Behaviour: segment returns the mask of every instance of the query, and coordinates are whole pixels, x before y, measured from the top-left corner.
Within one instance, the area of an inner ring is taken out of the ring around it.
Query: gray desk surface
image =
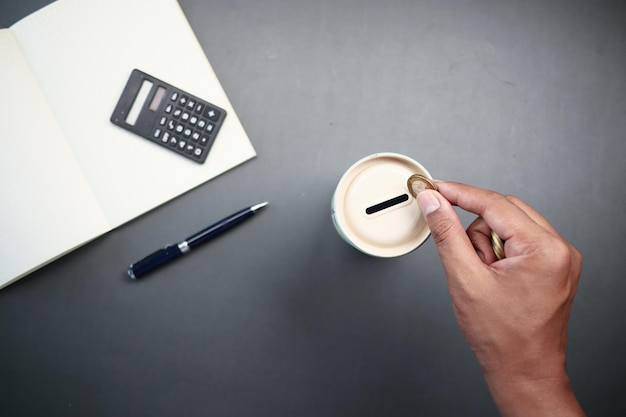
[[[432,1],[215,1],[181,0],[182,6],[258,152],[257,158],[108,234],[0,291],[0,416],[69,415],[114,416],[496,416],[480,371],[455,322],[442,271],[432,239],[409,256],[386,261],[365,257],[344,243],[332,228],[329,212],[330,197],[342,172],[358,158],[380,151],[400,152],[421,161],[436,177],[462,181],[520,196],[540,210],[584,255],[585,267],[570,322],[568,367],[577,395],[590,416],[626,416],[624,389],[626,338],[625,271],[626,224],[623,213],[626,202],[626,5],[617,1]],[[159,245],[177,240],[240,207],[265,200],[272,204],[254,220],[141,282],[130,282],[125,275],[125,265]],[[0,24],[6,27],[48,1],[1,1]]]

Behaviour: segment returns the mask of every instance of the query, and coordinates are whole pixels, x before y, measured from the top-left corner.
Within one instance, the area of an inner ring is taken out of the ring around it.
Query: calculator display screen
[[[137,121],[141,110],[146,100],[153,85],[153,83],[147,80],[143,80],[142,84],[136,96],[132,106],[125,120],[127,124],[134,126]]]
[[[162,100],[165,95],[166,90],[163,86],[159,86],[149,107],[149,110],[155,112],[157,111]]]

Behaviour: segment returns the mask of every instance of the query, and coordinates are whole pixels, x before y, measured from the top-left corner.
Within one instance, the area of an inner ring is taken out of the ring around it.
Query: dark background
[[[365,155],[386,151],[403,153],[421,162],[437,178],[461,181],[521,197],[539,210],[584,255],[584,269],[569,325],[568,368],[576,394],[590,416],[626,416],[624,389],[626,339],[625,274],[626,134],[626,7],[624,1],[423,0],[211,1],[183,0],[179,1],[258,152],[258,157],[83,247],[0,291],[0,415],[5,416],[492,416],[497,415],[479,369],[456,324],[433,239],[416,251],[399,259],[374,259],[361,254],[342,241],[331,224],[329,204],[338,180],[348,166]],[[255,219],[142,281],[132,283],[125,275],[126,265],[165,243],[176,241],[238,209],[265,200],[271,203]],[[1,0],[0,25],[6,27],[49,2]],[[467,225],[473,218],[461,215]]]

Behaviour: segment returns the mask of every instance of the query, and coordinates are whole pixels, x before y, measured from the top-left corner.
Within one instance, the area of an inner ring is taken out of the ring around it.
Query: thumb
[[[428,225],[438,250],[440,257],[448,278],[461,278],[467,274],[468,270],[483,266],[471,243],[459,218],[451,204],[437,191],[427,189],[419,193],[417,197],[417,203]]]

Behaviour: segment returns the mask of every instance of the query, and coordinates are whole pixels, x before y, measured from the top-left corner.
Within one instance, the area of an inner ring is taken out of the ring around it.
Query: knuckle
[[[528,206],[528,203],[527,203],[523,200],[517,196],[512,194],[507,194],[507,195],[503,197],[506,198],[509,202],[514,204],[516,206],[522,208],[522,210],[527,211],[523,208]]]
[[[508,195],[504,195],[494,191],[488,197],[485,202],[485,204],[490,205],[495,205],[499,207],[502,207],[507,206],[512,202],[511,198],[517,198]]]
[[[574,269],[573,273],[581,270],[582,264],[582,257],[579,252],[564,240],[555,238],[549,248],[551,258],[555,268],[559,270],[567,270]]]
[[[511,202],[516,205],[518,205],[524,201],[515,195],[508,194],[504,197]]]
[[[491,201],[498,201],[502,200],[506,198],[506,196],[496,191],[490,190],[489,189],[486,195],[486,199],[490,200]]]
[[[582,269],[583,261],[583,259],[582,254],[575,248],[572,246],[570,246],[572,259],[572,264],[575,269],[579,274]]]
[[[550,247],[551,256],[558,265],[562,266],[570,263],[570,256],[571,258],[570,250],[567,244],[559,239],[554,239]]]

